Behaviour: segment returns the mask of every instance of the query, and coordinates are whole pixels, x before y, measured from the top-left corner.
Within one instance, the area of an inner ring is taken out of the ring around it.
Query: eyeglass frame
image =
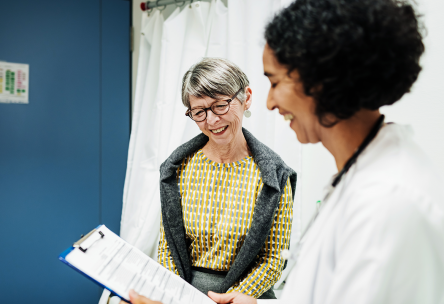
[[[206,120],[208,116],[207,115],[207,111],[210,110],[215,114],[215,115],[220,116],[224,115],[229,112],[230,108],[230,105],[233,100],[236,99],[237,95],[241,92],[243,88],[240,88],[230,99],[226,100],[218,100],[220,101],[224,101],[228,103],[228,109],[225,113],[221,114],[218,114],[214,112],[212,108],[214,104],[216,104],[218,101],[213,102],[213,103],[210,107],[206,108],[203,107],[198,109],[204,110],[205,114],[205,118],[199,121],[197,121],[192,118],[191,109],[188,109],[185,114],[185,116],[187,116],[191,119],[196,122],[201,122]]]

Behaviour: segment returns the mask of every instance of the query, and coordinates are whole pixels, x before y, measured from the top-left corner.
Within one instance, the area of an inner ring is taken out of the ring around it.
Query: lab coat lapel
[[[336,215],[338,211],[338,203],[337,201],[342,191],[343,183],[341,182],[337,187],[323,207],[318,216],[301,241],[303,242],[298,255],[295,251],[293,255],[297,256],[295,268],[291,273],[287,280],[288,286],[298,286],[298,300],[302,303],[314,303],[315,299],[313,299],[314,293],[305,291],[312,289],[313,283],[320,279],[316,270],[318,269],[322,260],[322,256],[324,252],[325,234],[326,229],[330,229],[331,221],[335,221]],[[285,293],[294,293],[294,290],[284,290]]]
[[[337,204],[337,200],[338,196],[342,190],[343,184],[344,183],[340,183],[334,191],[329,199],[325,204],[315,220],[312,225],[306,233],[304,243],[300,250],[298,262],[303,258],[307,251],[311,251],[310,249],[317,243],[322,242],[322,232],[325,227],[330,219],[333,215],[334,210]]]

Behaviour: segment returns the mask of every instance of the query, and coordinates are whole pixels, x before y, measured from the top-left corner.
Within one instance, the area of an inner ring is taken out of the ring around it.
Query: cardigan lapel
[[[277,167],[276,160],[271,157],[277,154],[259,141],[247,130],[243,129],[243,133],[252,154],[254,160],[259,167],[264,185],[258,197],[254,208],[253,221],[243,244],[221,286],[219,292],[226,292],[241,276],[249,267],[259,253],[267,238],[274,218],[274,213],[278,206],[281,194],[280,180],[277,177]],[[288,173],[283,179],[284,185],[288,177]]]
[[[181,198],[177,181],[177,170],[184,158],[203,147],[209,138],[202,133],[183,145],[176,149],[172,154],[160,167],[160,185],[162,213],[162,217],[166,239],[175,263],[179,273],[182,278],[189,282],[191,278],[191,267],[187,249],[185,232],[182,213]]]

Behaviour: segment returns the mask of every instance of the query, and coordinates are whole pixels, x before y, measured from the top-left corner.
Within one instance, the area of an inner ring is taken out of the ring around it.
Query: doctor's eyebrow
[[[268,77],[272,77],[274,75],[268,72],[264,72],[264,75]]]

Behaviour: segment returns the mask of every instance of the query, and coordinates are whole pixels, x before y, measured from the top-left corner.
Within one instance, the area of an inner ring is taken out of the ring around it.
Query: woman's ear
[[[250,87],[248,85],[245,89],[246,95],[247,97],[244,103],[245,106],[244,110],[248,110],[250,108],[252,101],[252,91]]]

